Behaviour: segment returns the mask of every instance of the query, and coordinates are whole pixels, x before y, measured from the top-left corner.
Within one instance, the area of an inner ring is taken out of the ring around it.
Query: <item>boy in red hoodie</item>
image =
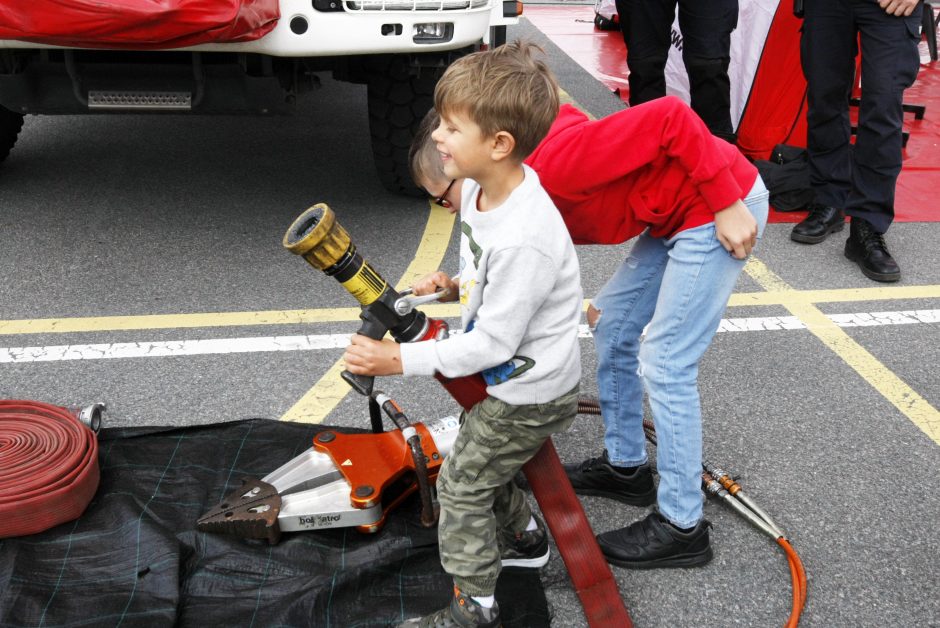
[[[697,378],[699,361],[713,338],[737,279],[767,220],[768,194],[754,167],[732,145],[710,134],[703,122],[677,97],[665,97],[592,121],[575,107],[564,105],[544,140],[526,160],[560,211],[575,244],[619,244],[637,236],[629,255],[588,307],[587,317],[595,338],[599,395],[605,426],[605,449],[600,456],[564,467],[576,493],[603,496],[642,507],[657,502],[659,507],[639,522],[597,535],[599,546],[610,563],[629,568],[677,567],[707,564],[712,556],[708,532],[711,523],[703,519],[701,490],[702,432]],[[447,178],[430,134],[437,125],[437,116],[431,111],[416,136],[411,153],[412,176],[439,204],[454,211],[459,209],[461,181]],[[654,486],[642,426],[644,389],[650,403],[657,434],[658,491]],[[444,288],[450,279],[441,272],[437,285]]]

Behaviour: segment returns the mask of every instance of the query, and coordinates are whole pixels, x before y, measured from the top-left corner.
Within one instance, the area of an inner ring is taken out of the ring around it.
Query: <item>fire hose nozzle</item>
[[[319,270],[324,271],[337,264],[351,247],[351,240],[347,231],[336,221],[334,212],[323,202],[306,209],[292,224],[284,236],[283,246],[293,253],[302,256],[306,261]]]
[[[283,245],[291,252],[301,256],[311,265],[337,280],[362,306],[360,317],[362,324],[357,333],[379,341],[389,331],[397,342],[409,342],[422,337],[428,330],[428,319],[415,309],[403,314],[396,311],[395,304],[400,295],[357,251],[348,234],[336,220],[334,212],[323,202],[306,209],[292,224],[283,238]],[[368,396],[372,391],[374,378],[345,371],[340,376],[359,393]]]

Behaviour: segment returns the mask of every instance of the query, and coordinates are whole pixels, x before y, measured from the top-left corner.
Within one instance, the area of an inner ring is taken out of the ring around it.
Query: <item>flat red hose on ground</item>
[[[79,517],[92,499],[99,483],[98,452],[97,440],[93,431],[87,427],[67,408],[34,401],[0,400],[0,538],[34,534]]]

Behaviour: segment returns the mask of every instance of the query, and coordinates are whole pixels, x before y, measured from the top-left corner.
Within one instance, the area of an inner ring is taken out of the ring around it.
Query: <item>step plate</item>
[[[192,110],[192,94],[187,92],[153,91],[88,91],[88,108],[95,110],[107,109],[118,110]]]

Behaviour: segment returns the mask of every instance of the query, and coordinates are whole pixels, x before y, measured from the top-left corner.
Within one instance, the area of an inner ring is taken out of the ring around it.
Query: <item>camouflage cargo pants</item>
[[[460,430],[452,451],[444,461],[437,483],[440,504],[439,545],[442,565],[462,591],[472,596],[492,595],[501,566],[497,537],[498,530],[506,528],[516,532],[524,531],[532,513],[524,494],[512,481],[513,477],[551,435],[568,429],[577,412],[578,387],[549,403],[515,406],[489,396],[461,416]]]

